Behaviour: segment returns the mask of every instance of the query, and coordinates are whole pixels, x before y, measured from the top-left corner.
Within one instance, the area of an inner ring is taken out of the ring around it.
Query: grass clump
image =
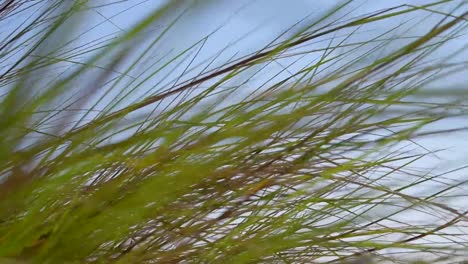
[[[416,142],[421,138],[449,134],[463,129],[428,129],[431,125],[451,119],[464,117],[463,91],[443,88],[443,98],[433,98],[442,92],[431,87],[465,71],[466,61],[455,60],[465,49],[448,49],[451,42],[462,41],[466,23],[465,4],[454,1],[439,1],[419,6],[402,5],[359,16],[349,11],[355,1],[341,2],[323,15],[299,22],[265,46],[252,53],[224,58],[239,42],[217,51],[206,52],[206,46],[217,30],[174,53],[161,54],[160,50],[171,37],[177,37],[177,26],[191,10],[202,10],[215,3],[208,1],[187,6],[179,1],[169,1],[159,6],[129,29],[86,42],[80,30],[87,25],[87,13],[121,1],[95,4],[91,1],[4,1],[0,8],[0,25],[11,25],[0,41],[0,83],[2,90],[0,110],[0,255],[6,263],[368,263],[410,263],[417,260],[443,263],[461,261],[466,253],[464,248],[466,212],[453,201],[467,180],[449,177],[465,167],[439,172],[421,170],[418,162],[430,160],[438,154]],[[431,27],[423,34],[406,38],[404,33],[418,23],[409,19],[394,27],[386,26],[387,21],[418,17]],[[386,31],[367,35],[367,28],[384,23]],[[155,33],[153,29],[160,24],[166,25]],[[449,200],[446,193],[456,193]],[[437,20],[425,20],[427,15]]]

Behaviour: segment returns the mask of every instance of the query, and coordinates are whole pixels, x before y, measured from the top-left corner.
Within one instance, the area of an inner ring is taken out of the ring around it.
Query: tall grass
[[[255,52],[231,56],[242,38],[228,44],[221,50],[207,50],[206,45],[218,31],[214,31],[194,43],[176,43],[184,48],[176,52],[160,53],[168,38],[183,40],[177,25],[191,12],[215,4],[211,1],[169,1],[158,6],[131,28],[86,42],[80,30],[89,26],[86,13],[119,2],[67,1],[6,1],[0,3],[0,25],[2,29],[0,43],[0,255],[4,263],[349,263],[408,263],[421,260],[430,263],[456,263],[466,256],[466,206],[460,206],[466,179],[451,176],[465,167],[436,172],[420,165],[432,161],[437,152],[418,143],[418,139],[442,135],[449,137],[459,130],[436,126],[445,120],[465,117],[464,88],[450,89],[450,81],[466,69],[466,61],[460,58],[466,45],[455,51],[450,44],[466,41],[466,3],[446,0],[420,5],[401,5],[356,17],[350,9],[354,1],[341,2],[327,12],[302,20]],[[404,32],[423,23],[426,32],[409,38]],[[385,26],[384,31],[373,35],[367,31],[377,24]],[[388,25],[401,18],[399,26]]]

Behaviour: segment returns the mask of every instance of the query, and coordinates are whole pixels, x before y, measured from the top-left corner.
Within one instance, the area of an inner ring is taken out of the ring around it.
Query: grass
[[[210,1],[191,4],[171,1],[160,5],[129,29],[86,42],[80,27],[87,26],[87,12],[101,10],[90,1],[19,1],[0,3],[0,27],[10,25],[0,36],[0,138],[0,253],[2,263],[376,263],[458,263],[466,257],[466,208],[453,202],[460,201],[467,179],[451,176],[464,170],[463,166],[444,171],[431,171],[428,165],[439,153],[417,142],[422,139],[443,135],[447,137],[466,128],[441,128],[440,122],[465,116],[465,87],[452,89],[446,83],[465,71],[466,61],[458,60],[465,48],[453,50],[450,43],[463,41],[466,28],[466,3],[447,0],[419,5],[401,5],[360,16],[353,14],[354,1],[341,2],[327,12],[301,21],[255,52],[231,56],[242,38],[219,50],[205,50],[208,43],[224,25],[209,34],[177,51],[160,54],[166,40],[178,37],[179,24],[188,14],[216,4]],[[431,29],[418,36],[405,34],[423,22]],[[368,33],[373,25],[384,25],[384,32]],[[399,20],[403,22],[393,27],[389,22]],[[118,5],[120,1],[108,1],[107,5]],[[163,24],[163,28],[155,32],[151,29]]]

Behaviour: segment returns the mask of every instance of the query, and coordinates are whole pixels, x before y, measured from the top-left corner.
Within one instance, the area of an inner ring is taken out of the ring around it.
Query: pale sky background
[[[320,0],[258,0],[254,1],[248,0],[226,1],[211,1],[207,7],[189,10],[185,17],[177,23],[173,31],[181,34],[173,35],[161,44],[161,54],[171,49],[180,50],[187,47],[215,29],[221,24],[226,23],[224,27],[211,37],[198,57],[200,61],[204,56],[211,55],[232,41],[252,30],[257,29],[243,41],[235,46],[229,54],[240,52],[238,56],[249,53],[264,45],[280,33],[296,22],[308,16],[313,19],[336,5],[340,1]],[[128,29],[147,14],[159,6],[164,1],[156,0],[149,0],[141,1],[133,0],[124,2],[115,5],[99,8],[97,12],[89,14],[89,25],[104,22],[100,26],[88,34],[89,39],[104,34]],[[468,163],[468,132],[459,132],[441,136],[418,140],[418,143],[431,150],[440,149],[448,149],[437,156],[443,161],[440,165],[446,168]],[[352,11],[351,15],[356,16],[402,4],[415,5],[421,5],[433,2],[426,0],[398,0],[364,1],[355,1],[344,11]],[[409,19],[415,18],[404,16],[397,19],[391,19],[380,22],[372,26],[366,34],[378,34]],[[406,34],[420,35],[428,30],[431,24],[426,22],[437,20],[442,17],[421,10],[421,17],[432,15],[419,24],[410,23],[412,31]],[[468,76],[465,72],[441,81],[435,85],[446,85],[468,91]],[[460,118],[437,123],[434,128],[443,129],[468,126],[468,120]],[[443,49],[445,51],[453,51],[468,44],[468,37],[464,36]],[[462,1],[455,1],[451,5],[437,6],[436,10],[448,12]],[[468,179],[467,170],[452,174],[452,177],[458,177]],[[423,164],[430,167],[441,161],[435,160],[426,160]],[[106,3],[113,0],[96,0],[92,3],[97,6]],[[454,59],[461,60],[468,58],[468,54],[465,49],[465,54],[460,54]],[[458,13],[466,11],[466,7],[458,9]],[[160,25],[161,29],[154,29],[158,32],[167,25]],[[435,55],[443,56],[446,54],[436,53]],[[106,23],[105,17],[109,19]]]
[[[267,44],[279,34],[298,21],[306,19],[301,25],[307,24],[337,5],[341,1],[333,0],[210,0],[197,1],[198,5],[193,8],[187,8],[196,1],[182,0],[178,2],[180,12],[186,10],[186,12],[159,44],[154,55],[154,61],[161,59],[165,54],[169,54],[163,61],[183,50],[223,25],[217,32],[209,37],[194,63],[200,62],[216,53],[230,43],[245,35],[243,40],[226,51],[217,61],[219,66],[225,60],[233,56],[239,57],[255,51]],[[129,0],[125,1],[107,0],[92,0],[87,3],[95,8],[83,14],[84,20],[77,20],[76,26],[80,28],[70,35],[75,38],[79,32],[86,32],[78,43],[85,43],[89,41],[115,36],[127,30],[165,2],[161,0]],[[468,163],[468,132],[459,132],[441,136],[418,140],[418,143],[429,149],[448,149],[438,155],[441,160],[424,160],[422,166],[429,167],[438,164],[446,168]],[[420,11],[419,16],[404,16],[383,20],[361,30],[351,39],[355,41],[368,39],[398,25],[403,24],[395,33],[411,36],[421,35],[429,30],[433,23],[443,17],[427,11]],[[421,5],[434,2],[430,0],[356,0],[334,17],[345,16],[349,18],[403,4],[410,5]],[[443,87],[454,88],[467,92],[464,99],[468,100],[468,74],[466,71],[433,84],[439,88]],[[447,56],[442,52],[452,52],[468,44],[468,39],[465,34],[454,41],[433,56]],[[445,129],[468,126],[468,120],[459,118],[436,123],[433,127],[437,129]],[[162,32],[170,23],[172,19],[163,19],[160,24],[153,25],[147,35],[153,37]],[[459,0],[433,9],[440,12],[447,12],[464,1]],[[182,66],[171,72],[170,68],[162,73],[173,77],[165,79],[172,79],[181,73]],[[2,23],[10,28],[4,29],[3,34],[15,28],[19,20],[14,20],[10,23]],[[463,53],[458,54],[452,61],[462,61],[468,58],[467,48]],[[311,47],[324,48],[330,40],[315,42]],[[152,88],[144,86],[134,94],[142,96]],[[351,31],[344,30],[341,36],[328,36],[324,39],[334,37],[339,41]],[[48,80],[41,75],[37,75],[37,84],[43,82],[47,86]],[[464,172],[460,171],[450,176],[468,179]],[[410,40],[394,41],[395,48],[404,44]],[[467,10],[467,5],[465,0],[465,6],[457,10],[457,15]],[[272,72],[281,69],[281,65],[276,65],[271,68]],[[136,39],[135,44],[144,43],[144,38]],[[84,61],[89,54],[75,59]],[[145,62],[144,67],[153,63],[152,59]],[[120,91],[116,90],[112,96],[119,96]],[[300,67],[300,63],[290,69]],[[54,47],[54,43],[50,41],[50,46]],[[86,75],[82,81],[81,86],[85,81]],[[163,82],[159,87],[165,87]],[[462,33],[468,33],[466,29]],[[284,72],[283,77],[288,75]]]
[[[222,28],[209,38],[197,58],[198,62],[215,54],[229,43],[250,32],[242,42],[236,44],[219,59],[219,63],[234,55],[238,57],[251,53],[262,47],[293,24],[309,16],[302,25],[313,20],[337,4],[335,0],[220,0],[213,1],[205,0],[198,3],[208,3],[189,10],[172,30],[178,34],[170,34],[158,45],[155,60],[170,52],[172,56],[196,42],[223,24]],[[92,0],[88,3],[97,8],[85,14],[85,23],[80,24],[78,32],[83,32],[95,28],[81,37],[81,42],[98,39],[111,34],[118,34],[127,30],[163,3],[161,0],[129,0],[106,6],[107,3],[116,2],[116,0]],[[429,169],[437,166],[439,171],[445,171],[463,164],[468,164],[468,132],[459,132],[417,140],[417,143],[430,150],[447,149],[437,154],[438,158],[431,156],[418,162],[418,166]],[[382,21],[374,24],[355,36],[354,40],[365,39],[381,33],[410,19],[428,19],[417,23],[413,20],[407,25],[403,25],[399,33],[404,33],[403,29],[410,30],[404,34],[408,36],[422,35],[433,25],[430,21],[436,21],[442,17],[426,11],[420,11],[422,15],[417,17],[405,16]],[[434,2],[425,0],[358,0],[337,15],[343,15],[349,12],[347,18],[403,4],[420,5]],[[466,91],[465,98],[468,102],[468,73],[464,72],[433,84],[440,88],[446,86]],[[431,126],[436,129],[447,129],[468,126],[467,118],[458,118],[437,123]],[[465,210],[468,203],[468,190],[466,183],[457,192],[459,196],[455,202],[458,207]],[[452,52],[468,44],[468,37],[463,35],[442,50]],[[158,34],[168,26],[171,20],[167,18],[158,25],[154,25],[148,34]],[[467,169],[446,176],[454,180],[468,180]],[[436,11],[447,11],[463,1],[454,1],[452,5],[438,6]],[[462,61],[468,58],[467,50],[454,58],[454,61]],[[193,1],[181,0],[180,12],[184,10]],[[182,71],[178,69],[173,72],[165,72],[174,78]],[[328,41],[313,44],[320,48],[326,46]],[[143,95],[149,88],[143,87],[137,93]],[[458,14],[468,9],[466,5],[457,11]],[[403,45],[406,41],[398,41],[394,45]],[[448,55],[438,52],[434,56]],[[117,90],[114,96],[120,96]],[[343,31],[344,35],[351,31]],[[462,33],[468,33],[466,29]]]

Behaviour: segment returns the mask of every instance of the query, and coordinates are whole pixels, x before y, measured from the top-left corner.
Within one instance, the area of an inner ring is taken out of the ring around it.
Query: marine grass
[[[466,209],[451,203],[464,197],[460,194],[448,199],[446,194],[464,188],[467,180],[451,178],[452,173],[463,170],[465,166],[438,173],[413,165],[438,153],[418,143],[418,139],[439,135],[451,136],[460,129],[426,128],[441,121],[465,117],[464,88],[440,87],[440,83],[466,70],[466,61],[451,61],[465,50],[450,50],[449,43],[463,40],[467,24],[466,3],[446,0],[420,5],[401,5],[356,17],[348,9],[355,1],[343,1],[317,18],[302,20],[264,47],[252,53],[227,59],[222,56],[239,42],[228,43],[225,49],[214,51],[204,60],[198,59],[215,31],[177,53],[158,54],[159,46],[166,37],[178,37],[176,26],[192,7],[180,1],[169,1],[157,8],[128,31],[81,44],[77,28],[86,24],[85,10],[100,10],[90,1],[21,1],[4,1],[0,6],[0,28],[15,19],[18,28],[0,34],[0,82],[2,94],[0,103],[0,255],[4,263],[350,263],[411,263],[421,259],[430,263],[459,263],[466,255]],[[376,35],[360,33],[376,23],[408,17],[414,18]],[[423,35],[407,38],[402,35],[405,25],[416,26],[421,19],[431,27]],[[171,21],[158,31],[151,30],[162,22]],[[441,59],[432,59],[436,51],[446,55]],[[424,20],[429,15],[438,20]]]

